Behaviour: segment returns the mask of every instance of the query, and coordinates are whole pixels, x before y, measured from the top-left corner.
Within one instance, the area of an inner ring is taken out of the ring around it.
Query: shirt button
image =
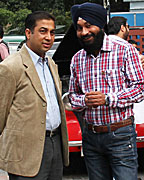
[[[45,107],[46,107],[46,103],[43,103],[42,106]]]
[[[129,144],[129,148],[132,148],[132,145]]]
[[[7,163],[9,161],[6,159],[4,159],[4,163]]]

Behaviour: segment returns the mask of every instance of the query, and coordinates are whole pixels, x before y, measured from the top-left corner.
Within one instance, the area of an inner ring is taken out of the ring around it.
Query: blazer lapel
[[[51,59],[49,57],[48,59],[48,63],[53,79],[55,84],[56,90],[58,97],[60,97],[60,93],[61,95],[60,90],[58,87],[58,79],[59,77],[57,75],[57,71],[56,73],[57,69],[57,65],[53,63]]]
[[[22,58],[25,69],[25,71],[31,81],[32,84],[34,88],[41,98],[46,102],[46,98],[44,94],[43,88],[42,87],[41,82],[39,78],[38,74],[36,70],[32,60],[26,48],[23,45],[23,47],[20,51]]]

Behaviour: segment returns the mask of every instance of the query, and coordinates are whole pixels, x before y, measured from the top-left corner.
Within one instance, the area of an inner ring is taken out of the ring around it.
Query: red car
[[[80,121],[77,120],[80,118],[76,112],[72,111],[72,109],[68,99],[68,93],[65,93],[62,98],[63,98],[64,106],[65,104],[65,109],[67,125],[69,140],[69,148],[70,152],[82,152],[82,123],[80,127]]]
[[[82,149],[82,133],[80,125],[76,116],[74,113],[74,112],[66,110],[65,113],[66,111],[66,116],[67,124],[69,139],[69,148],[70,152],[80,152]]]

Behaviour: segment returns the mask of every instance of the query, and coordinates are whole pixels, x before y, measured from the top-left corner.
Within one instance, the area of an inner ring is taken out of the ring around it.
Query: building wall
[[[144,0],[123,0],[123,2],[129,2],[130,4],[130,12],[143,12],[144,10]]]
[[[117,16],[122,16],[126,18],[127,18],[128,22],[129,25],[132,26],[144,26],[144,11],[142,12],[120,12],[112,13],[111,12],[110,17]]]

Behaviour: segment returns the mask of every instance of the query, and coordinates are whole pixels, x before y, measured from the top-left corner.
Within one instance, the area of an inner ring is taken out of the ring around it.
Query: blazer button
[[[4,163],[7,163],[9,161],[6,159],[4,159]]]
[[[44,138],[43,137],[42,135],[40,138],[40,139],[42,142]]]
[[[43,125],[45,121],[43,120],[41,122]]]
[[[46,103],[42,103],[44,104],[41,106],[46,107]]]

